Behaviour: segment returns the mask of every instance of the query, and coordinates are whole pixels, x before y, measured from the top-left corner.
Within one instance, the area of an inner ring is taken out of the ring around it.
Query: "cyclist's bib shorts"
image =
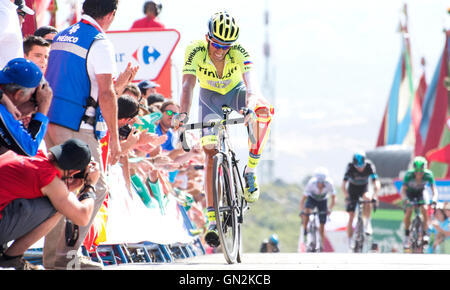
[[[347,202],[346,207],[346,211],[349,212],[354,212],[356,208],[357,203],[360,197],[361,197],[365,194],[364,193],[368,192],[368,184],[360,185],[355,185],[351,183],[349,183],[348,191],[349,195],[349,199]]]
[[[313,210],[316,206],[319,212],[319,220],[321,224],[325,224],[327,219],[327,212],[328,210],[327,199],[321,200],[317,200],[313,198],[310,196],[308,196],[305,204],[305,208],[311,209]]]
[[[409,201],[415,201],[421,204],[425,204],[424,193],[423,191],[408,191],[407,189],[406,194],[406,196]]]
[[[246,107],[246,88],[245,83],[241,82],[234,87],[231,91],[224,95],[204,88],[200,88],[199,101],[200,108],[199,109],[199,118],[203,123],[208,122],[213,120],[222,119],[223,116],[222,107],[224,104],[238,113],[241,108]],[[214,138],[208,136],[214,136],[214,128],[206,128],[202,130],[202,145],[206,145],[214,143]]]

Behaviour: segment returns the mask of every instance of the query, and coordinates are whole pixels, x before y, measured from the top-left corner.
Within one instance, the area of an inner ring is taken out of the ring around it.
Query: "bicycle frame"
[[[414,218],[411,223],[410,228],[410,241],[411,249],[413,253],[422,253],[423,251],[423,221],[421,217],[421,212],[420,208],[423,204],[419,202],[416,199],[410,202],[414,209]]]
[[[365,240],[363,217],[363,207],[362,205],[366,203],[374,203],[374,200],[367,201],[360,197],[357,202],[357,220],[355,228],[355,232],[353,234],[354,245],[353,250],[355,253],[359,253],[363,251],[363,248]]]
[[[238,166],[238,161],[230,141],[227,127],[228,125],[241,124],[245,122],[245,118],[229,119],[228,116],[233,110],[226,106],[222,106],[223,116],[222,120],[205,123],[190,124],[183,126],[186,130],[209,128],[213,128],[214,133],[217,137],[217,152],[214,157],[214,171],[213,176],[214,202],[220,240],[224,249],[224,254],[228,263],[241,262],[241,225],[243,221],[244,212],[248,207],[243,195],[244,189]],[[189,151],[185,136],[185,132],[179,136],[184,150]],[[250,124],[247,128],[252,143],[255,139]],[[226,236],[231,229],[231,240],[229,240]],[[243,108],[244,115],[250,112]],[[224,170],[227,177],[222,176]],[[231,242],[229,246],[226,240]],[[224,221],[221,220],[223,215]]]
[[[322,242],[320,233],[317,224],[320,224],[319,218],[319,214],[321,214],[324,212],[319,212],[315,210],[307,215],[309,215],[309,217],[307,227],[307,252],[320,252],[321,250]]]

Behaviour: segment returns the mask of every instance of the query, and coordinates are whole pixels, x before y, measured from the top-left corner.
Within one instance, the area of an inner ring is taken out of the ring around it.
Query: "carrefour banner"
[[[450,202],[450,180],[436,180],[436,185],[438,193],[438,201],[441,202]],[[399,193],[403,183],[401,180],[397,180],[393,182]],[[431,190],[428,185],[427,185],[425,194],[428,194],[429,199],[431,199],[432,194]]]
[[[139,70],[134,80],[153,80],[158,78],[162,70],[170,58],[175,48],[179,41],[180,36],[179,32],[173,29],[155,30],[141,29],[126,31],[114,31],[108,32],[108,37],[112,42],[115,48],[117,69],[120,73],[125,70],[129,62],[134,66],[139,65]]]

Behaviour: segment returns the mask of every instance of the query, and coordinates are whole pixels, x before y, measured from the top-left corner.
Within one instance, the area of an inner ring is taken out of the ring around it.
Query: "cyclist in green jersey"
[[[432,202],[437,203],[438,194],[433,173],[427,169],[427,160],[423,157],[419,156],[414,158],[413,163],[413,169],[406,172],[400,192],[403,200],[405,201],[406,207],[404,219],[405,237],[403,246],[409,248],[409,231],[412,212],[412,208],[409,203],[410,201],[415,200],[421,204],[420,207],[423,218],[423,228],[425,232],[428,227],[428,220],[424,197],[425,186],[429,184],[432,191]],[[424,232],[424,241],[427,241],[428,237]]]
[[[239,35],[239,28],[234,18],[227,12],[214,13],[208,23],[208,32],[205,36],[205,40],[194,41],[186,48],[185,61],[183,69],[182,90],[180,102],[180,114],[175,121],[186,123],[186,118],[189,114],[195,85],[198,80],[200,86],[199,103],[199,119],[203,122],[208,122],[222,117],[222,106],[226,105],[239,113],[242,108],[250,108],[252,112],[247,119],[246,124],[252,126],[258,144],[249,144],[249,160],[244,171],[245,189],[244,196],[247,202],[255,202],[259,196],[259,188],[256,180],[255,171],[270,130],[270,124],[274,109],[262,96],[256,83],[254,74],[251,70],[252,64],[249,54],[243,46],[236,42]],[[219,238],[217,233],[213,203],[212,177],[213,157],[217,152],[216,148],[217,142],[213,129],[203,129],[201,143],[206,154],[205,175],[205,188],[208,206],[208,215],[210,226],[206,234],[205,239],[210,246],[219,246]],[[180,124],[174,123],[175,128]]]

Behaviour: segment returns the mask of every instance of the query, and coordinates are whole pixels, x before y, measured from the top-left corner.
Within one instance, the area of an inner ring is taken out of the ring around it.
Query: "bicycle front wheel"
[[[362,218],[358,218],[354,237],[355,241],[354,248],[354,253],[361,253],[363,252],[364,238],[364,229],[363,222]]]
[[[313,219],[314,220],[309,220],[307,227],[307,252],[316,252],[317,244],[316,235],[316,231],[315,220]]]
[[[423,241],[422,243],[423,237],[423,231],[422,222],[420,218],[416,217],[413,221],[412,225],[411,238],[411,249],[412,253],[423,253]]]
[[[239,240],[237,216],[237,202],[231,182],[231,173],[226,159],[222,153],[219,153],[214,156],[213,171],[213,193],[217,227],[221,244],[225,258],[229,264],[235,263],[236,261],[239,249]]]

